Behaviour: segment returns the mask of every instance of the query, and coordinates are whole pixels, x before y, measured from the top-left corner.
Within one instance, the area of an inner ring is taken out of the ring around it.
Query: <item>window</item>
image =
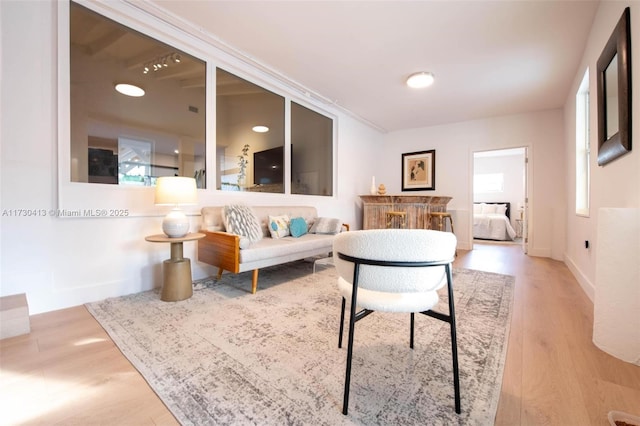
[[[504,173],[491,173],[487,174],[474,174],[474,193],[489,193],[504,192]]]
[[[217,113],[216,124],[216,137],[217,169],[216,185],[218,189],[230,191],[242,191],[284,193],[284,183],[285,107],[285,98],[223,70],[218,68],[216,72],[216,109]]]
[[[590,168],[589,117],[589,73],[587,69],[576,95],[576,168],[575,172],[576,192],[576,202],[575,209],[577,215],[589,216]]]
[[[333,138],[334,132],[333,119],[295,102],[290,102],[290,141],[287,140],[285,98],[222,69],[216,69],[216,138],[217,168],[216,185],[219,190],[230,191],[287,193],[286,184],[290,171],[290,194],[333,196]]]
[[[205,169],[206,63],[176,48],[131,29],[72,1],[69,6],[70,88],[70,182],[139,185],[154,185],[156,177],[168,174],[195,177]],[[128,83],[142,88],[145,93],[140,97],[127,96],[115,90],[114,83]],[[204,187],[204,179],[198,179],[199,186]]]
[[[291,179],[291,193],[296,194],[331,196],[333,193],[333,178],[332,174],[333,166],[333,120],[292,101],[291,106],[291,138],[292,142],[291,149],[292,166]]]

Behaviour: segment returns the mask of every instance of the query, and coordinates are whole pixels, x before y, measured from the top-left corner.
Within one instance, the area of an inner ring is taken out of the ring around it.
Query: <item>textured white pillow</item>
[[[499,214],[506,215],[506,204],[497,204],[496,207],[496,213]]]
[[[269,216],[268,228],[270,232],[272,238],[276,239],[284,237],[290,235],[289,222],[291,221],[287,215],[281,215],[279,216]]]
[[[341,232],[342,226],[340,219],[332,218],[320,217],[315,220],[313,225],[309,231],[309,233],[322,234],[337,234]]]
[[[255,242],[261,240],[263,236],[262,229],[258,219],[250,207],[243,205],[228,205],[223,208],[223,219],[225,226],[227,232],[238,235],[247,239],[251,242]]]
[[[481,214],[482,212],[482,208],[481,204],[477,204],[477,203],[473,205],[473,213],[476,214]]]

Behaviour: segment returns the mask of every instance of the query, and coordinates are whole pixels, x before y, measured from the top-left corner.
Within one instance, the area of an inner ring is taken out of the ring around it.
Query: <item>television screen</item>
[[[284,164],[284,146],[278,147],[254,153],[254,184],[258,185],[265,184],[283,183],[284,172],[283,168]]]

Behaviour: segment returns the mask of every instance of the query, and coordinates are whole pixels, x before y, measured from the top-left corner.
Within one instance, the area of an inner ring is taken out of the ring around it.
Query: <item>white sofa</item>
[[[249,244],[238,235],[226,232],[223,216],[223,206],[202,208],[202,226],[200,231],[206,236],[198,241],[198,260],[205,263],[218,267],[218,278],[220,278],[224,270],[234,273],[253,271],[252,282],[252,294],[257,291],[258,272],[260,268],[281,264],[319,255],[327,255],[332,252],[333,240],[334,235],[328,234],[307,233],[296,238],[290,236],[279,238],[272,238],[268,228],[269,216],[277,216],[286,215],[291,218],[298,217],[303,217],[310,227],[318,218],[316,207],[309,206],[253,206],[252,208],[262,227],[262,240]],[[348,225],[342,224],[342,230],[348,230]]]

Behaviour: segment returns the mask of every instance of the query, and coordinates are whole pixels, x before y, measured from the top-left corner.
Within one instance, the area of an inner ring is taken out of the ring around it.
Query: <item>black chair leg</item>
[[[344,323],[345,309],[346,301],[344,297],[342,297],[341,314],[340,320],[339,337],[338,348],[342,348],[343,331],[344,327]]]
[[[410,348],[413,349],[414,347],[414,331],[415,317],[415,313],[412,312],[410,315]]]
[[[353,346],[354,336],[356,309],[356,302],[355,291],[352,295],[351,306],[349,321],[349,332],[348,343],[347,360],[345,382],[344,392],[343,407],[343,415],[347,415],[348,413],[349,394],[351,369],[352,362]]]
[[[454,302],[453,285],[452,287],[453,279],[450,265],[446,265],[446,270],[448,283],[448,288],[449,310],[451,334],[452,354],[453,363],[454,385],[455,411],[459,415],[461,412],[460,389],[458,364],[457,341],[456,332],[455,313]]]

